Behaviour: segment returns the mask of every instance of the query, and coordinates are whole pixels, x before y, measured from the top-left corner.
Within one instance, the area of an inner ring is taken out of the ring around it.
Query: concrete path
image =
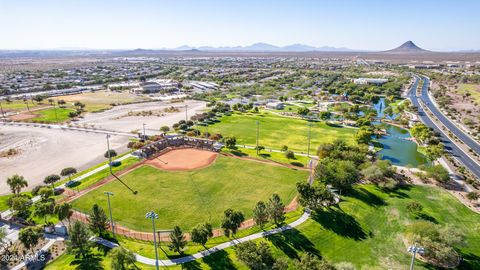
[[[107,163],[93,170],[79,176],[71,180],[74,181],[80,181],[90,176],[103,170],[108,168],[108,163]],[[131,154],[127,154],[117,159],[112,160],[114,161],[122,161],[128,158],[134,156]],[[2,217],[10,216],[12,213],[10,209],[0,213]],[[34,203],[39,200],[40,200],[40,196],[36,196],[31,199],[33,203]],[[58,188],[65,188],[65,184],[61,184],[61,185],[55,187]]]
[[[223,243],[203,251],[194,254],[179,258],[162,260],[158,260],[158,266],[171,266],[185,263],[193,261],[210,255],[216,252],[239,244],[245,242],[265,237],[271,235],[283,232],[294,228],[305,222],[310,216],[310,211],[306,210],[301,217],[293,222],[282,227],[250,235]],[[109,241],[98,237],[95,237],[90,240],[108,247],[113,248],[118,246],[118,244]],[[139,254],[135,254],[137,261],[144,264],[151,265],[156,265],[156,260],[151,258],[145,257]]]

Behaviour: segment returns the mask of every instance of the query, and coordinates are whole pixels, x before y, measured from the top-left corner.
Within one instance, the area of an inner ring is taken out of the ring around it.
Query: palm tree
[[[7,183],[10,187],[11,190],[13,194],[18,195],[21,191],[22,188],[28,187],[28,183],[23,176],[21,176],[17,174],[16,174],[8,178],[7,179]]]

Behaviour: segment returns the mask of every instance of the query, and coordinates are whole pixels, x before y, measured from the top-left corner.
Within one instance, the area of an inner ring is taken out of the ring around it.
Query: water
[[[394,165],[416,167],[427,163],[427,160],[424,155],[423,155],[417,151],[417,144],[414,142],[406,139],[411,138],[411,136],[408,130],[395,126],[387,124],[378,124],[387,131],[388,135],[383,136],[376,140],[383,145],[383,149],[378,152],[377,155],[380,159],[385,160],[390,160]]]
[[[386,130],[387,134],[376,140],[383,145],[383,149],[378,152],[377,155],[381,160],[390,160],[394,165],[403,166],[417,167],[420,165],[427,164],[428,162],[425,156],[417,151],[417,145],[415,142],[408,140],[411,136],[408,130],[388,124],[377,122],[374,125],[379,125],[381,128]],[[378,103],[374,104],[374,107],[377,112],[377,118],[395,119],[398,115],[388,116],[383,113],[387,105],[384,98],[381,98]]]

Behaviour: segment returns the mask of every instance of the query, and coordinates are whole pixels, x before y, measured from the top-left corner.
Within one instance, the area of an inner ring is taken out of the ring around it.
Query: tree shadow
[[[236,156],[241,157],[248,156],[248,154],[242,152],[237,150],[232,150],[231,153]]]
[[[260,153],[259,156],[261,156],[261,157],[266,159],[271,157],[271,154],[265,153]]]
[[[346,192],[345,196],[351,197],[362,201],[369,205],[371,205],[375,207],[382,206],[386,205],[386,202],[380,197],[372,193],[366,189],[362,187],[358,188],[352,189]]]
[[[74,258],[76,259],[69,264],[72,265],[76,265],[76,269],[83,270],[99,270],[103,269],[102,262],[102,258],[100,255],[96,254],[89,254],[84,258]]]
[[[299,167],[304,167],[304,164],[303,163],[294,161],[295,162],[290,162],[291,165]]]
[[[351,216],[346,213],[340,209],[335,209],[331,209],[326,211],[319,211],[312,213],[312,218],[326,229],[344,237],[354,239],[352,240],[358,241],[366,239],[367,235],[363,229],[357,221]]]
[[[201,270],[202,268],[200,264],[196,259],[195,261],[193,261],[183,264],[181,264],[181,269],[192,270]]]
[[[294,259],[298,259],[299,257],[298,252],[307,252],[320,257],[320,252],[315,248],[314,244],[297,229],[294,228],[283,232],[284,233],[279,234],[274,234],[264,237],[279,249],[287,256]]]
[[[232,269],[236,269],[232,261],[229,257],[227,252],[223,250],[221,250],[203,258],[203,262],[207,264],[212,270]]]
[[[480,269],[480,256],[470,253],[460,253],[462,259],[459,265],[456,269],[463,270],[469,270]]]
[[[416,219],[422,219],[428,221],[429,221],[435,224],[438,224],[438,221],[433,217],[425,213],[422,212],[416,215]]]
[[[389,197],[398,198],[404,198],[402,199],[410,198],[410,196],[406,193],[402,191],[406,190],[407,191],[411,189],[411,186],[409,185],[405,185],[397,184],[397,185],[395,188],[379,187],[381,191],[389,195]]]

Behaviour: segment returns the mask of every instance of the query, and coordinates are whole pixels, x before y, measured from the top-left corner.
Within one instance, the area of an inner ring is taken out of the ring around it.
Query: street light
[[[110,173],[113,174],[112,167],[112,161],[110,149],[109,142],[110,134],[108,134],[106,135],[107,145],[107,153],[109,160],[109,165]]]
[[[313,124],[312,123],[308,123],[308,128],[309,126],[308,133],[308,144],[307,155],[309,158],[310,154],[309,156],[310,150],[310,146],[311,132],[311,128]]]
[[[145,128],[146,124],[144,122],[143,125],[143,139],[146,140],[146,135]]]
[[[414,264],[416,253],[422,254],[420,255],[424,254],[425,250],[423,247],[418,247],[416,242],[413,246],[409,246],[407,250],[408,252],[412,253],[412,257],[410,266],[410,270],[414,270],[413,269]]]
[[[256,153],[258,156],[259,152],[259,122],[257,119],[256,124]]]
[[[107,195],[108,204],[110,216],[110,222],[113,235],[114,239],[115,237],[115,229],[113,221],[112,211],[110,201],[110,196],[111,196],[115,195],[111,192],[107,191],[103,193],[106,195]]]
[[[157,270],[159,269],[158,260],[158,255],[156,239],[155,221],[155,219],[158,219],[158,214],[156,214],[153,210],[151,211],[146,213],[146,218],[148,219],[152,219],[152,225],[154,240],[154,245],[156,260],[155,264]]]

